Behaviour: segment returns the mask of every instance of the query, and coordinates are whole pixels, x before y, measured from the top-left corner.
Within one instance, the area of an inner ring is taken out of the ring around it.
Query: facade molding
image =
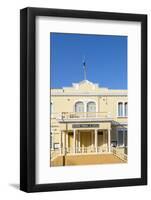
[[[94,94],[90,93],[92,94],[88,94],[76,93],[78,94],[74,93],[67,93],[69,94],[65,93],[67,94],[63,93],[53,93],[52,96],[87,96],[85,97],[89,96],[93,96],[98,97],[99,96],[103,97],[110,96],[123,96],[121,97],[126,96],[127,98],[128,94],[124,94],[120,93],[119,95],[119,93],[115,94],[95,94],[97,93]]]

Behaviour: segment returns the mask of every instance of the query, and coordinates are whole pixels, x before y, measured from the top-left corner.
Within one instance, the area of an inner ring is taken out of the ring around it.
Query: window
[[[84,112],[84,103],[82,102],[77,102],[75,105],[75,112]]]
[[[124,146],[127,147],[127,130],[125,130],[124,137]]]
[[[118,131],[118,146],[123,146],[123,131],[119,130],[121,131]]]
[[[125,116],[128,116],[128,103],[126,101],[125,106]]]
[[[94,117],[96,114],[96,106],[95,102],[88,102],[87,105],[87,113],[88,111],[87,116],[88,116],[91,117],[89,116]]]
[[[121,103],[118,103],[118,116],[123,116],[123,103],[119,102]]]
[[[95,102],[91,102],[87,103],[87,112],[96,112],[96,106]]]
[[[121,117],[127,117],[128,113],[128,103],[126,102],[119,102],[118,105],[118,116]]]
[[[121,146],[126,147],[127,145],[127,130],[125,129],[121,130],[123,129],[119,130],[118,131],[118,139],[117,137],[118,141],[118,146]]]

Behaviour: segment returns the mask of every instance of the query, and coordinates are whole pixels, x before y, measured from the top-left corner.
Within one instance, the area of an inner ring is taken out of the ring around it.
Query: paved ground
[[[64,165],[68,166],[73,165],[88,165],[92,164],[90,165],[97,164],[108,164],[119,163],[123,163],[125,162],[114,155],[112,154],[102,154],[100,155],[79,155],[73,156],[69,155],[64,158],[61,156],[60,155],[57,159],[52,162],[52,166],[62,166],[64,162]]]
[[[86,155],[70,156],[66,156],[66,157],[65,161],[66,165],[82,165],[97,164],[102,164],[117,163],[123,163],[123,161],[115,156],[111,154],[106,154],[104,155],[88,155],[84,156]]]

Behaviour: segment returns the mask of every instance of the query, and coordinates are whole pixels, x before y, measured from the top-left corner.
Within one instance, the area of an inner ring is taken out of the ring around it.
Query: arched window
[[[84,112],[84,103],[79,101],[80,102],[76,102],[75,107],[75,112]]]
[[[94,102],[88,102],[87,105],[87,112],[94,112],[95,114],[96,110],[96,103]]]

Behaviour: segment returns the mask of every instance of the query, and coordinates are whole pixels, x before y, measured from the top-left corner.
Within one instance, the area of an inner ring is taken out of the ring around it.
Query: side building
[[[66,156],[72,155],[72,157],[79,155],[88,155],[93,154],[101,155],[114,154],[118,157],[126,162],[127,160],[127,131],[128,101],[127,90],[115,90],[101,87],[97,84],[91,82],[87,80],[80,81],[82,82],[72,84],[72,87],[64,87],[61,89],[51,89],[51,121],[50,144],[50,166],[64,165],[61,160],[57,158],[62,158]]]

